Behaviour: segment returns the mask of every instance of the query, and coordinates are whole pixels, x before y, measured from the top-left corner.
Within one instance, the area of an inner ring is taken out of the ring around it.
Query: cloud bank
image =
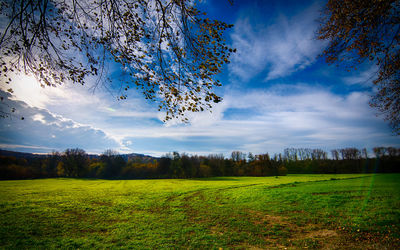
[[[104,132],[89,125],[85,125],[52,113],[48,110],[29,106],[25,102],[7,99],[7,104],[15,109],[16,113],[11,116],[2,120],[0,124],[0,147],[20,151],[31,151],[41,153],[51,152],[53,150],[61,151],[67,148],[75,148],[77,147],[85,149],[91,152],[101,152],[106,148],[119,146],[118,142],[107,136]],[[10,98],[9,94],[2,92],[2,96],[6,95]],[[24,116],[24,121],[18,118]]]

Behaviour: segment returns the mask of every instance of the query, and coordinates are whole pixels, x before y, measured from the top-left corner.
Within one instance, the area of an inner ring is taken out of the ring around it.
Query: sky
[[[272,1],[235,1],[231,6],[227,0],[206,0],[197,5],[211,17],[235,25],[226,34],[227,42],[238,50],[218,78],[223,86],[216,90],[223,99],[222,103],[215,104],[211,112],[188,114],[189,122],[185,124],[177,121],[163,122],[166,113],[158,112],[155,104],[146,101],[140,93],[130,90],[127,100],[118,100],[115,91],[102,87],[95,88],[90,80],[83,86],[66,83],[55,88],[42,88],[31,76],[16,75],[10,85],[1,85],[2,96],[7,96],[9,106],[17,108],[14,116],[0,120],[0,149],[37,153],[47,153],[54,150],[63,151],[68,148],[83,148],[86,152],[99,154],[110,148],[123,153],[140,153],[157,157],[175,151],[201,155],[224,154],[227,158],[232,151],[250,152],[254,154],[269,153],[280,153],[286,148],[319,148],[328,152],[333,149],[352,147],[372,149],[377,146],[400,146],[399,136],[394,135],[386,122],[368,103],[375,90],[372,82],[377,69],[373,64],[362,64],[357,71],[348,72],[340,67],[327,64],[318,56],[328,44],[315,39],[315,33],[318,27],[318,18],[325,1]],[[10,87],[15,91],[12,95],[3,91]],[[20,115],[26,119],[20,120]]]

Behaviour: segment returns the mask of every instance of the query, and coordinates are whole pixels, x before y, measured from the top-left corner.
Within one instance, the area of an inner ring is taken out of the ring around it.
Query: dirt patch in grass
[[[277,224],[284,225],[286,224],[281,216],[265,215],[262,220],[263,221],[267,221],[273,224]]]
[[[272,224],[287,225],[287,223],[282,216],[272,215],[267,214],[263,214],[260,212],[251,211],[250,214],[256,218],[257,218],[254,222],[254,224],[258,225],[261,224]]]
[[[394,242],[386,242],[381,238],[375,236],[373,240],[369,239],[363,239],[352,234],[351,233],[329,228],[321,224],[314,224],[310,223],[305,225],[300,226],[290,221],[289,218],[279,215],[266,214],[259,211],[249,211],[249,216],[254,217],[253,224],[266,232],[266,235],[264,239],[265,244],[262,248],[267,249],[273,248],[284,249],[297,249],[301,248],[316,249],[396,249],[392,247]],[[280,230],[275,234],[270,234],[267,232],[274,229],[278,228]],[[256,249],[260,249],[258,245]]]
[[[338,236],[338,233],[336,231],[327,229],[323,229],[319,230],[313,231],[307,234],[307,237],[310,238],[325,238],[334,237]]]

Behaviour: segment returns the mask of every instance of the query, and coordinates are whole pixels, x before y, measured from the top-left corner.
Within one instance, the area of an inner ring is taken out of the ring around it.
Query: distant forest
[[[258,155],[248,154],[238,151],[232,152],[231,157],[226,159],[222,154],[213,154],[206,156],[189,155],[184,153],[173,152],[159,158],[135,154],[127,155],[121,155],[112,150],[106,150],[102,155],[88,155],[83,149],[68,149],[63,152],[56,152],[46,155],[39,155],[6,151],[0,151],[0,179],[25,179],[62,177],[85,178],[124,179],[164,178],[192,178],[222,176],[276,176],[290,174],[330,174],[353,173],[379,173],[400,172],[400,149],[389,147],[373,147],[374,156],[370,156],[366,149],[346,148],[331,151],[331,157],[324,151],[320,149],[296,148],[286,148],[282,154],[276,154],[271,157],[268,153]]]

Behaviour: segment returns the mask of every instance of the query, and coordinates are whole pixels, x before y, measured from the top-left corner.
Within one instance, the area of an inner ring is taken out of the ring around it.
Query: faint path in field
[[[183,196],[204,191],[220,191],[236,189],[249,187],[254,186],[265,186],[265,188],[270,189],[289,187],[294,187],[298,184],[311,183],[315,182],[319,182],[336,181],[352,179],[365,178],[371,178],[371,174],[366,176],[352,177],[338,178],[334,178],[322,180],[299,181],[295,181],[286,183],[273,185],[269,185],[265,182],[261,183],[245,184],[233,185],[231,186],[218,188],[214,187],[201,188],[185,192],[181,192],[177,194],[172,195],[168,197],[167,201],[170,201],[179,197],[183,197]]]
[[[261,245],[251,245],[244,243],[240,245],[232,245],[231,248],[260,249],[269,249],[273,248],[282,249],[297,249],[301,248],[322,249],[386,249],[386,245],[382,245],[380,241],[368,240],[363,240],[357,241],[347,232],[321,224],[310,223],[302,225],[298,225],[285,216],[273,214],[268,214],[262,211],[244,210],[248,215],[244,220],[250,220],[256,228],[247,233],[258,233],[252,237],[259,237],[259,234],[266,234],[263,238],[265,244]],[[179,199],[186,215],[188,220],[194,223],[199,223],[209,225],[209,233],[218,237],[224,237],[224,233],[228,231],[241,230],[233,228],[227,228],[225,223],[218,224],[213,222],[213,219],[207,218],[207,214],[203,215],[199,214],[203,211],[218,209],[218,205],[221,196],[220,193],[227,190],[245,188],[259,186],[268,189],[291,187],[295,187],[300,184],[319,182],[334,181],[371,177],[372,176],[362,176],[358,177],[354,177],[335,179],[305,181],[288,183],[269,186],[264,183],[256,183],[244,185],[235,185],[227,187],[215,188],[203,188],[182,193],[169,197],[168,200]],[[213,198],[218,202],[211,203],[207,195],[207,191],[212,191]],[[203,207],[199,210],[198,203],[204,202]]]

